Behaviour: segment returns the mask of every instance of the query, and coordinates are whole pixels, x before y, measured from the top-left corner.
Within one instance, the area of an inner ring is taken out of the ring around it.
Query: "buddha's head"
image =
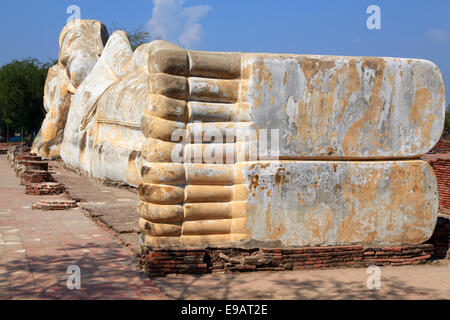
[[[89,73],[99,58],[108,39],[108,33],[106,27],[100,22],[96,20],[73,20],[66,25],[61,33],[59,41],[60,51],[58,61],[65,69],[68,76],[73,86],[77,88]]]

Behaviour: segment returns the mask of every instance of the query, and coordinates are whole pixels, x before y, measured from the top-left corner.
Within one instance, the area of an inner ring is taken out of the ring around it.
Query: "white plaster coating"
[[[66,164],[79,168],[95,177],[139,186],[141,226],[146,244],[154,246],[181,245],[303,246],[307,245],[422,243],[432,234],[437,215],[437,196],[436,179],[430,167],[417,159],[431,149],[442,134],[445,111],[445,89],[441,73],[433,63],[420,59],[286,55],[249,53],[221,53],[189,51],[164,41],[153,41],[132,51],[125,32],[114,32],[106,43],[105,29],[99,22],[87,21],[83,30],[64,29],[60,38],[61,51],[59,64],[49,70],[45,98],[48,115],[33,149],[39,154],[60,154]],[[269,145],[262,138],[268,137],[272,146],[279,141],[279,154],[260,154]],[[232,140],[217,137],[225,133],[235,135]],[[174,137],[185,139],[181,142],[170,140]]]
[[[417,157],[426,153],[436,144],[442,133],[445,109],[445,96],[443,78],[435,65],[429,61],[416,59],[344,57],[321,56],[316,58],[307,56],[243,54],[243,68],[248,75],[248,88],[242,97],[250,106],[252,119],[259,128],[272,128],[281,130],[281,157],[292,159],[314,158],[343,159],[381,159]],[[312,78],[305,78],[305,72],[310,72],[316,71]]]
[[[243,172],[248,191],[248,228],[252,241],[277,242],[282,246],[342,245],[352,243],[360,243],[368,245],[399,244],[419,244],[427,240],[433,233],[438,213],[437,182],[431,167],[423,161],[344,162],[326,161],[282,161],[278,162],[256,162],[239,164],[239,170]]]

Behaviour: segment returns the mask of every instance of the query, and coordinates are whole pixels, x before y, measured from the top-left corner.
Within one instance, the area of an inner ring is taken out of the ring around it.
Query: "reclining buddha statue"
[[[63,31],[58,64],[49,71],[45,94],[48,113],[33,150],[44,157],[58,153],[67,165],[79,168],[92,176],[138,187],[140,199],[138,209],[144,244],[150,247],[205,246],[224,247],[284,247],[357,244],[373,245],[422,243],[431,236],[437,220],[438,200],[436,178],[431,167],[419,158],[436,144],[443,131],[445,108],[445,90],[442,75],[432,62],[416,59],[331,56],[288,54],[228,53],[191,51],[165,41],[158,40],[140,46],[133,53],[125,32],[117,31],[107,37],[100,22],[81,20],[81,26],[72,21]],[[71,34],[77,34],[76,40],[64,39]],[[50,149],[49,138],[54,140]]]

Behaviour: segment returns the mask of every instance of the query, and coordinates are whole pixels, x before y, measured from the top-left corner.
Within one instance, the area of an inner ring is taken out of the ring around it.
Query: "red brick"
[[[304,270],[305,268],[305,266],[298,266],[294,265],[293,268],[293,270]]]
[[[323,260],[315,260],[315,263],[318,264],[322,264],[323,262]]]
[[[382,250],[385,251],[401,252],[402,251],[402,247],[383,247]]]
[[[150,255],[150,257],[162,257],[169,256],[169,253],[165,252],[151,252]]]

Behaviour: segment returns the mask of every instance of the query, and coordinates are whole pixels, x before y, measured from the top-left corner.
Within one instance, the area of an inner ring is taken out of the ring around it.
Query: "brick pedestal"
[[[190,248],[192,249],[179,249],[157,250],[152,251],[143,259],[145,271],[153,276],[163,276],[170,273],[192,273],[197,274],[208,273],[210,268],[207,262],[208,259],[206,250]]]
[[[42,200],[38,202],[33,204],[32,207],[34,209],[44,210],[48,211],[57,210],[65,210],[77,207],[77,203],[75,201],[71,200]]]
[[[48,171],[38,170],[27,170],[22,173],[20,178],[20,182],[22,185],[35,184],[46,182],[54,182],[54,180],[51,175]]]
[[[14,145],[8,147],[7,156],[8,154],[8,160],[13,161],[14,161],[16,156],[21,155],[29,155],[30,148],[27,147],[23,145]]]
[[[25,192],[26,194],[33,195],[58,195],[64,193],[65,189],[63,185],[59,183],[47,182],[43,182],[45,183],[34,184],[30,184],[26,185]]]
[[[48,171],[48,162],[42,161],[35,161],[23,160],[17,161],[16,159],[16,171],[20,171],[24,169],[27,170],[35,170]]]
[[[262,248],[258,249],[216,248],[198,249],[194,248],[178,249],[155,249],[144,252],[141,262],[146,272],[151,276],[162,276],[173,273],[197,273],[230,272],[267,271],[279,271],[324,268],[353,267],[364,267],[372,265],[401,265],[418,264],[430,259],[433,252],[433,244],[424,244],[413,246],[379,247],[345,246],[325,247],[285,248]]]
[[[16,161],[42,161],[42,158],[39,156],[34,156],[30,155],[26,154],[28,155],[17,155],[15,158]]]

